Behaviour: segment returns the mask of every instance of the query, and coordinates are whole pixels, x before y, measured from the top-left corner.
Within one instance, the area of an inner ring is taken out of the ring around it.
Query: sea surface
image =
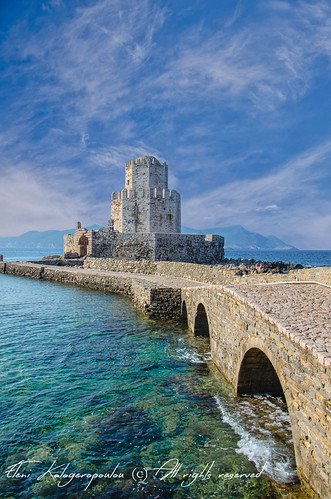
[[[252,259],[264,261],[283,261],[287,263],[300,264],[307,266],[317,267],[318,266],[331,266],[331,250],[235,250],[225,249],[225,257],[237,259],[239,258],[246,259]],[[6,248],[0,248],[0,254],[4,254],[4,260],[8,261],[25,260],[37,260],[47,255],[59,255],[63,254],[63,248],[44,248],[28,249]]]
[[[150,320],[137,314],[128,298],[60,284],[5,275],[0,275],[0,321],[1,377],[0,408],[1,419],[0,440],[0,497],[7,498],[161,498],[218,498],[254,498],[305,497],[296,481],[291,425],[285,404],[281,399],[269,396],[237,397],[210,359],[209,339],[196,337],[180,322]]]
[[[331,250],[225,250],[225,257],[237,259],[239,258],[246,259],[252,259],[271,262],[282,261],[286,263],[300,264],[306,267],[310,267],[331,266]]]
[[[19,261],[40,260],[43,256],[54,255],[63,255],[63,248],[32,248],[34,249],[28,248],[0,248],[0,254],[3,254],[3,259],[6,261]]]

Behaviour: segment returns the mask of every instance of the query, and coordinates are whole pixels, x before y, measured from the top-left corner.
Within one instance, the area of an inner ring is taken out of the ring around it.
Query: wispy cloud
[[[321,225],[326,224],[330,217],[322,215],[331,213],[331,202],[327,192],[317,191],[317,183],[326,179],[330,176],[329,167],[331,156],[331,141],[318,147],[305,152],[294,158],[285,164],[274,169],[268,174],[255,179],[245,179],[226,184],[202,195],[185,201],[183,206],[184,224],[193,227],[202,227],[223,226],[241,224],[251,230],[262,231],[267,235],[273,231],[293,244],[298,240],[303,247],[311,247],[311,240],[317,249],[326,242],[326,234],[319,231]],[[331,244],[331,233],[327,237],[327,244]]]
[[[146,0],[134,3],[127,1],[112,1],[104,0],[88,6],[77,8],[73,17],[67,18],[58,25],[52,18],[33,34],[27,32],[26,38],[18,37],[17,33],[26,31],[23,25],[15,27],[4,48],[8,59],[13,58],[22,62],[15,70],[16,79],[25,76],[30,93],[26,93],[27,100],[23,104],[29,108],[28,98],[33,94],[32,104],[35,109],[38,104],[53,102],[55,112],[61,115],[66,125],[79,128],[95,117],[112,120],[128,111],[134,101],[125,101],[130,91],[132,80],[151,53],[154,33],[162,26],[165,17],[163,9],[152,5]],[[56,2],[60,12],[61,4]]]
[[[178,48],[178,57],[171,61],[168,69],[159,80],[172,92],[176,88],[176,96],[184,101],[188,96],[197,95],[200,101],[208,92],[214,99],[220,100],[237,108],[249,102],[251,111],[270,111],[282,105],[286,100],[301,97],[308,89],[316,69],[312,67],[315,59],[321,56],[330,57],[331,37],[331,6],[323,1],[315,5],[304,2],[294,5],[284,2],[270,2],[263,6],[265,16],[265,20],[251,21],[237,30],[227,29],[208,34],[208,27],[201,27],[184,35]],[[268,9],[277,10],[277,15],[267,16]],[[234,21],[240,16],[240,9],[236,9]]]
[[[4,236],[16,235],[29,230],[48,230],[52,229],[61,230],[72,227],[76,220],[81,220],[86,225],[93,224],[96,220],[105,221],[106,215],[110,210],[110,203],[98,202],[92,197],[89,186],[85,185],[84,180],[76,175],[75,182],[64,171],[54,172],[49,172],[44,177],[36,176],[27,165],[21,164],[13,169],[9,169],[4,172],[0,186],[0,210],[3,215],[1,223],[1,231]]]
[[[153,155],[159,158],[160,162],[162,158],[158,151],[154,151],[149,147],[142,143],[137,144],[139,145],[125,145],[104,147],[94,151],[92,149],[90,152],[93,163],[101,167],[106,168],[114,168],[119,169],[123,171],[125,163],[131,159],[135,159],[140,156],[145,155]]]

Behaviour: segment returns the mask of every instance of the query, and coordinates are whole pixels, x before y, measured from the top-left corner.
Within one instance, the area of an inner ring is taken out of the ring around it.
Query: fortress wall
[[[93,231],[91,246],[93,252],[87,254],[97,258],[108,258],[133,261],[136,260],[168,260],[182,262],[184,261],[189,262],[196,261],[200,263],[217,263],[221,261],[223,257],[223,237],[215,235],[205,240],[204,235],[196,234],[192,235],[184,234],[146,233],[123,233],[115,232],[109,229],[101,229],[98,231]],[[93,267],[98,269],[98,265],[105,266],[104,262],[96,262]],[[91,262],[85,266],[92,268]],[[112,266],[110,262],[107,263]]]
[[[331,267],[308,268],[306,269],[291,270],[287,273],[267,273],[240,275],[236,274],[236,270],[232,270],[222,265],[218,266],[201,265],[179,262],[157,262],[157,272],[159,275],[178,276],[210,284],[225,284],[229,283],[248,284],[253,284],[294,281],[316,281],[327,285],[331,285]]]
[[[150,233],[120,233],[105,229],[101,229],[94,233],[94,249],[93,256],[97,258],[110,258],[122,260],[127,260],[131,259],[136,260],[153,260],[155,251],[155,241],[154,234]]]
[[[126,164],[125,186],[130,189],[163,188],[168,189],[168,167],[165,163],[161,164],[155,157],[144,156],[128,162]]]
[[[64,237],[64,253],[75,253],[76,251],[75,240],[74,235],[69,234],[65,234]]]
[[[196,234],[164,234],[158,233],[154,235],[156,239],[155,250],[155,259],[158,261],[185,262],[196,262],[199,264],[214,264],[218,263],[223,259],[224,253],[223,245],[225,240],[220,236],[213,236],[213,240],[206,240],[204,235]]]
[[[128,260],[132,257],[137,260],[154,259],[155,249],[155,242],[153,234],[145,233],[138,234],[134,233],[119,233],[115,235],[115,241],[114,243],[112,257],[118,259]]]
[[[181,229],[180,208],[180,195],[175,191],[170,192],[166,189],[154,189],[122,190],[119,194],[117,199],[112,199],[111,218],[113,219],[114,229],[124,233],[138,232],[141,233],[149,232],[180,233]]]
[[[113,258],[101,258],[103,259],[88,257],[84,262],[84,267],[90,269],[105,271],[124,272],[135,273],[149,275],[157,275],[157,268],[158,262],[149,261],[147,260],[143,261],[123,260],[117,260]],[[1,267],[1,261],[0,263],[0,269]]]
[[[111,212],[111,217],[113,221],[114,229],[117,230],[122,231],[122,200],[120,199],[116,199],[116,193],[112,193]]]
[[[181,229],[180,210],[180,196],[176,191],[172,191],[170,196],[169,191],[155,189],[154,194],[148,202],[150,209],[149,231],[153,232],[170,233],[180,233]]]

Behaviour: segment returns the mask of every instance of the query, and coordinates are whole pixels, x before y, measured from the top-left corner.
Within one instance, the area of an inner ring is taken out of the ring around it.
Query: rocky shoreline
[[[261,261],[253,259],[230,259],[226,258],[216,267],[224,267],[230,270],[235,271],[235,275],[261,274],[264,273],[287,273],[291,270],[296,270],[305,268],[300,264],[296,264],[286,263],[282,261],[273,262],[269,262]]]

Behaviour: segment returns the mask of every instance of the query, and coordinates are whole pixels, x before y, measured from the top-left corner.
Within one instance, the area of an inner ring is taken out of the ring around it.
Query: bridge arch
[[[242,342],[240,346],[238,361],[234,383],[234,387],[237,394],[241,394],[245,393],[249,394],[268,393],[278,396],[282,396],[287,405],[292,394],[287,383],[286,377],[283,371],[283,363],[279,363],[279,359],[272,349],[272,345],[269,340],[258,338],[260,337],[252,337]],[[246,389],[249,391],[244,392],[245,384],[244,375],[248,379]],[[262,379],[268,377],[268,382]],[[256,375],[255,379],[249,380]]]
[[[237,380],[237,385],[236,390],[238,394],[246,394],[250,395],[255,394],[269,394],[275,396],[280,396],[285,399],[284,392],[280,380],[274,367],[268,356],[259,348],[254,347],[247,350],[240,364]]]
[[[199,303],[196,309],[194,324],[194,334],[197,336],[201,336],[210,337],[210,331],[208,319],[206,310],[205,306],[201,303]]]

